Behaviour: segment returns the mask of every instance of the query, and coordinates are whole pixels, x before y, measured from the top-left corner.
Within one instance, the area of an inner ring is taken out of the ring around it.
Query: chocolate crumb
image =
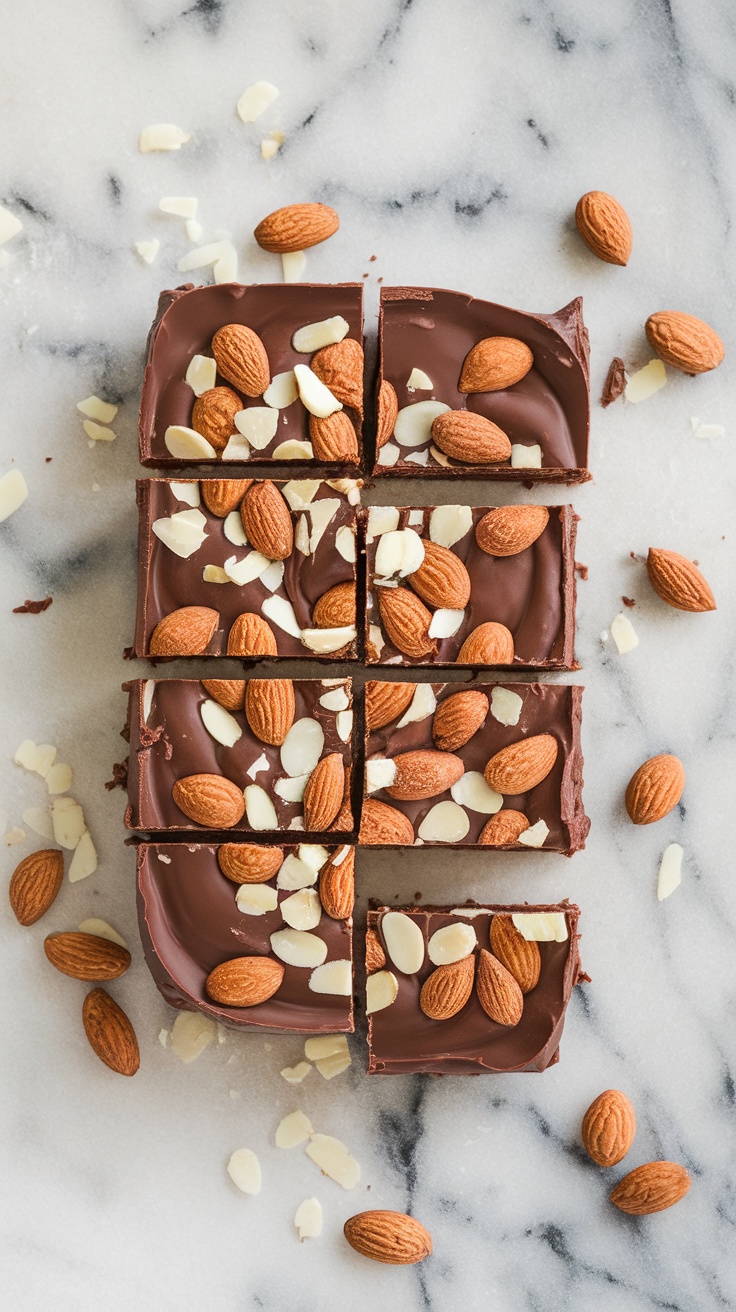
[[[127,759],[121,762],[113,764],[112,770],[113,774],[112,779],[106,782],[104,786],[107,791],[111,791],[118,787],[126,790],[128,779],[128,763]]]
[[[373,262],[377,260],[377,256],[374,254],[369,257],[369,262]]]
[[[636,603],[635,599],[626,596],[622,596],[621,600],[626,607],[630,608],[635,607]]]
[[[589,567],[586,565],[575,561],[574,570],[581,580],[586,581],[589,575]]]
[[[52,604],[53,598],[49,595],[47,598],[37,601],[27,600],[20,606],[13,608],[13,613],[20,614],[28,613],[33,614],[38,614],[46,610]]]
[[[600,402],[601,406],[605,408],[615,401],[625,391],[626,381],[623,359],[615,356],[610,365],[604,384]]]
[[[383,283],[383,277],[379,277],[377,280],[378,285],[379,284]]]
[[[51,463],[53,458],[51,457],[46,457],[45,459],[45,463]]]

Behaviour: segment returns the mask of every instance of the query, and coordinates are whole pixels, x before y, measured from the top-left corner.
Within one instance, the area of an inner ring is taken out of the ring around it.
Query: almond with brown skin
[[[583,1145],[587,1153],[596,1164],[603,1167],[610,1167],[621,1161],[629,1151],[635,1137],[636,1121],[634,1109],[629,1099],[621,1091],[609,1089],[597,1097],[587,1110],[583,1119],[581,1132]]]
[[[420,800],[433,797],[450,789],[464,773],[464,763],[460,758],[448,752],[421,749],[400,754],[393,758],[396,769],[395,782],[385,790],[395,800]]]
[[[398,650],[411,657],[419,658],[436,652],[436,642],[427,635],[432,615],[419,598],[407,588],[401,587],[392,588],[382,587],[377,589],[380,615],[382,623],[391,642]]]
[[[231,324],[221,327],[212,338],[212,349],[219,374],[246,396],[252,398],[261,397],[268,387],[271,380],[268,357],[260,337],[250,328],[241,324]]]
[[[549,521],[549,512],[546,507],[531,505],[509,505],[490,510],[479,522],[475,531],[477,545],[486,553],[495,557],[506,557],[518,554],[527,549],[542,535]]]
[[[293,526],[290,511],[282,494],[270,479],[251,483],[240,506],[241,518],[246,535],[253,547],[269,560],[286,560],[293,552]]]
[[[161,619],[154,630],[149,643],[149,655],[154,656],[188,656],[204,654],[218,627],[220,616],[216,610],[200,606],[190,606],[177,609]]]
[[[244,956],[229,960],[216,967],[208,976],[205,982],[205,990],[211,1000],[222,1005],[236,1007],[248,1007],[255,1006],[267,1000],[277,992],[283,980],[285,969],[281,962],[266,956]]]
[[[319,884],[319,897],[325,913],[332,919],[345,920],[352,914],[354,903],[354,881],[355,849],[351,848],[337,865],[334,858],[340,853],[334,853],[320,873]]]
[[[398,414],[398,400],[396,392],[392,384],[384,379],[380,385],[377,401],[376,428],[376,450],[378,451],[388,442],[394,431],[396,421]]]
[[[531,826],[527,818],[522,812],[511,809],[502,809],[492,816],[482,830],[479,840],[479,844],[499,847],[512,845],[517,843],[520,834]]]
[[[324,831],[328,829],[337,816],[343,801],[345,774],[344,762],[341,753],[331,753],[319,761],[309,778],[304,792],[303,807],[305,830]]]
[[[526,343],[518,339],[507,337],[491,337],[479,341],[471,350],[464,361],[458,386],[459,393],[467,394],[498,391],[510,387],[522,380],[533,366],[533,353]]]
[[[83,1006],[83,1024],[86,1036],[92,1048],[101,1061],[112,1070],[125,1076],[133,1076],[139,1068],[140,1062],[139,1046],[132,1024],[124,1011],[103,989],[95,988],[86,996]]]
[[[354,583],[346,582],[334,586],[321,596],[315,604],[312,615],[314,627],[325,628],[336,628],[356,624],[356,587]]]
[[[646,760],[632,776],[627,788],[625,798],[626,809],[633,823],[639,825],[654,823],[665,817],[680,801],[684,787],[685,779],[684,767],[678,757],[668,754],[663,754]]]
[[[278,872],[283,863],[284,857],[282,849],[247,843],[229,843],[220,845],[217,850],[217,859],[220,870],[228,879],[237,884],[264,883],[273,878]]]
[[[456,661],[457,664],[483,665],[512,665],[514,661],[514,642],[513,635],[504,625],[493,622],[487,622],[478,626],[467,636],[462,645]]]
[[[345,767],[343,795],[341,805],[336,818],[329,827],[331,833],[336,832],[352,831],[354,827],[354,820],[352,812],[352,795],[351,791],[352,765]]]
[[[331,344],[318,350],[311,359],[311,369],[338,401],[362,413],[363,407],[363,381],[364,359],[363,350],[360,344],[352,338],[346,337],[340,342]]]
[[[664,311],[652,315],[646,320],[645,331],[650,344],[664,362],[691,376],[709,371],[719,366],[724,357],[724,346],[718,334],[708,325],[694,316],[674,311]]]
[[[541,967],[541,955],[538,943],[534,941],[527,941],[515,926],[510,915],[495,914],[491,920],[490,935],[490,945],[493,954],[517,981],[523,995],[536,988],[539,979]]]
[[[488,713],[489,705],[487,696],[480,691],[469,690],[452,695],[440,704],[434,714],[432,734],[436,747],[442,752],[453,752],[467,744],[483,724]]]
[[[523,994],[516,980],[506,968],[487,950],[481,949],[479,954],[476,977],[476,992],[481,1006],[488,1016],[499,1024],[511,1027],[515,1026],[520,1022],[523,1011]]]
[[[214,829],[227,829],[238,823],[244,814],[245,806],[243,792],[231,781],[216,774],[203,773],[185,777],[175,782],[172,791],[173,802],[189,819],[200,825]]]
[[[417,686],[412,683],[396,682],[368,681],[364,687],[366,724],[368,730],[380,729],[401,716],[410,704]]]
[[[309,416],[309,433],[315,458],[324,461],[346,461],[357,462],[359,453],[357,437],[352,423],[345,411],[340,410],[327,417]]]
[[[378,1262],[395,1265],[407,1265],[419,1263],[433,1251],[431,1237],[425,1228],[411,1216],[397,1212],[382,1210],[361,1212],[348,1219],[344,1226],[345,1237],[352,1248],[362,1255]]]
[[[28,926],[39,920],[51,906],[59,893],[63,879],[63,853],[55,849],[45,849],[30,854],[17,865],[11,878],[8,891],[10,904],[16,918],[21,925]]]
[[[544,733],[520,740],[502,749],[489,760],[484,771],[485,780],[491,788],[503,795],[519,795],[530,791],[546,778],[554,766],[558,755],[558,741],[552,734]]]
[[[482,416],[469,411],[448,411],[438,416],[433,422],[431,430],[432,439],[438,448],[453,460],[468,464],[496,464],[509,460],[511,456],[511,444],[508,437],[497,425]]]
[[[615,198],[602,191],[591,191],[580,198],[575,209],[575,223],[579,234],[596,257],[605,262],[625,267],[630,257],[633,239],[631,225],[625,210]]]
[[[231,436],[237,431],[234,422],[234,416],[243,409],[242,401],[239,395],[227,387],[218,386],[202,393],[194,402],[190,426],[208,440],[218,453],[226,447]]]
[[[264,249],[275,254],[284,254],[305,250],[326,240],[339,229],[339,218],[335,210],[321,203],[298,203],[283,207],[271,213],[262,220],[254,230],[255,241]]]
[[[437,967],[426,979],[421,989],[419,1003],[421,1011],[431,1019],[438,1021],[448,1020],[459,1013],[466,1004],[472,993],[475,969],[475,955],[471,954],[461,960]]]
[[[365,944],[366,954],[366,973],[369,975],[383,969],[386,965],[386,958],[384,950],[376,931],[369,928],[366,932],[366,940]]]
[[[619,1182],[610,1195],[610,1201],[619,1209],[633,1216],[648,1215],[667,1209],[681,1200],[691,1188],[691,1178],[687,1170],[679,1164],[667,1161],[654,1161],[635,1168]]]
[[[243,708],[245,692],[245,680],[202,680],[202,685],[212,699],[229,711],[239,710]]]
[[[200,486],[202,499],[208,510],[219,518],[223,518],[238,508],[243,496],[253,480],[247,479],[207,479],[201,481]]]
[[[47,936],[44,942],[45,955],[51,964],[62,973],[70,977],[87,981],[100,981],[118,978],[127,971],[131,963],[131,953],[119,944],[99,936],[79,931],[57,933]]]
[[[470,599],[471,583],[467,569],[458,556],[450,550],[429,540],[424,540],[424,558],[420,567],[408,576],[408,582],[415,592],[427,603],[432,606],[460,610],[464,609]]]
[[[229,632],[227,646],[227,654],[233,656],[252,657],[277,655],[278,650],[275,635],[266,620],[258,614],[246,612],[236,618]]]
[[[359,842],[364,845],[414,845],[414,829],[408,817],[394,807],[372,798],[367,798],[363,801],[360,827]]]
[[[295,697],[292,679],[249,679],[246,684],[245,701],[245,714],[251,730],[261,742],[274,746],[281,746],[294,722],[295,714]]]
[[[669,550],[649,548],[647,562],[647,570],[651,584],[662,600],[672,607],[683,611],[694,612],[712,611],[716,609],[716,603],[709,585],[695,565],[683,556]]]

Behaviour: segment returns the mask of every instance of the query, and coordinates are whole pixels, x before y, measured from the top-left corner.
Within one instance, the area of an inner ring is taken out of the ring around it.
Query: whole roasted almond
[[[330,918],[337,920],[345,920],[352,914],[354,903],[354,883],[355,849],[351,848],[339,863],[335,864],[335,858],[339,853],[333,854],[320,873],[319,886],[320,901],[325,912]]]
[[[667,1209],[682,1199],[690,1189],[691,1178],[687,1170],[679,1164],[667,1161],[654,1161],[635,1168],[620,1181],[610,1195],[610,1201],[621,1210],[635,1216],[648,1215]]]
[[[459,393],[467,394],[498,391],[512,386],[522,380],[533,366],[533,353],[526,343],[518,339],[507,337],[491,337],[480,340],[471,350],[464,361],[458,386]]]
[[[282,982],[285,971],[281,962],[273,958],[264,956],[245,956],[229,960],[216,967],[208,976],[205,982],[205,991],[214,1002],[233,1007],[251,1007],[266,1001],[277,992]]]
[[[362,805],[359,842],[364,845],[414,845],[414,831],[410,819],[394,807],[372,798],[365,798]]]
[[[234,416],[242,410],[243,406],[240,396],[228,387],[218,386],[204,392],[195,399],[192,412],[191,423],[192,428],[206,438],[217,451],[222,451],[227,445],[230,437],[237,431],[234,422]]]
[[[254,231],[255,240],[264,249],[273,253],[282,254],[305,250],[326,240],[339,229],[339,218],[335,210],[321,203],[298,203],[281,208],[271,213],[260,222]]]
[[[427,539],[424,543],[424,558],[420,567],[407,577],[410,585],[426,603],[432,606],[460,610],[464,609],[470,599],[471,583],[467,569],[458,556],[450,550]]]
[[[390,382],[383,380],[380,385],[377,401],[376,426],[376,451],[380,450],[389,440],[393,434],[398,414],[398,398],[394,388]]]
[[[376,931],[373,929],[366,930],[366,973],[369,975],[383,969],[386,965],[386,958],[384,950]]]
[[[226,709],[232,711],[242,709],[244,704],[245,680],[202,680],[202,684],[210,697]]]
[[[520,834],[531,826],[527,818],[522,812],[511,809],[502,809],[492,816],[483,828],[479,840],[479,844],[499,847],[513,845],[517,843]]]
[[[89,981],[101,981],[117,978],[127,971],[131,963],[130,951],[120,945],[105,938],[83,932],[61,932],[47,936],[44,942],[44,951],[49,962],[62,973],[73,978]]]
[[[440,704],[434,714],[432,730],[433,739],[438,749],[444,752],[453,752],[468,743],[485,721],[489,707],[488,697],[483,693],[474,689],[454,694]]]
[[[283,560],[290,556],[293,550],[293,526],[290,511],[282,494],[271,480],[252,481],[241,503],[240,509],[243,526],[249,541],[255,549],[271,560]]]
[[[475,665],[511,665],[514,661],[514,642],[513,635],[504,625],[494,622],[485,622],[474,629],[463,642],[456,663]]]
[[[352,795],[351,790],[352,766],[348,765],[344,771],[344,783],[342,801],[336,817],[329,827],[331,832],[353,831],[354,826],[354,819],[352,809]]]
[[[690,375],[694,375],[709,371],[719,366],[724,357],[724,347],[720,337],[710,326],[694,316],[674,311],[663,311],[652,315],[646,320],[645,331],[650,344],[664,362]]]
[[[385,790],[395,800],[420,800],[433,797],[449,789],[464,774],[464,762],[449,752],[421,749],[400,754],[393,758],[396,769],[395,782]]]
[[[274,746],[281,746],[294,722],[295,714],[295,697],[292,679],[249,679],[246,684],[245,701],[245,714],[252,731],[261,742]]]
[[[237,884],[265,883],[275,876],[283,863],[284,857],[282,849],[247,843],[229,843],[220,845],[217,850],[217,857],[219,868],[228,879]]]
[[[331,753],[320,760],[308,779],[304,794],[303,805],[305,830],[323,831],[328,829],[337,816],[343,801],[345,778],[344,762],[341,753]]]
[[[538,943],[534,941],[527,941],[513,923],[511,916],[495,914],[491,920],[490,935],[490,945],[493,954],[516,980],[523,994],[528,993],[536,987],[539,979],[541,967],[541,955]]]
[[[631,820],[638,825],[654,823],[666,816],[679,802],[684,788],[685,774],[681,761],[673,755],[663,754],[646,760],[633,775],[626,790],[625,801],[627,811]]]
[[[690,612],[702,612],[716,610],[716,603],[709,585],[695,565],[683,556],[669,550],[649,548],[647,562],[647,570],[651,584],[661,599],[673,608]]]
[[[401,682],[368,681],[365,686],[365,704],[366,726],[371,731],[381,728],[403,715],[414,695],[416,688],[416,684]]]
[[[124,1011],[103,989],[97,988],[88,992],[83,1005],[83,1026],[89,1043],[100,1060],[112,1070],[125,1076],[133,1076],[139,1068],[140,1062],[139,1046],[132,1024]]]
[[[632,229],[626,212],[615,198],[602,191],[591,191],[580,198],[575,209],[575,224],[580,235],[594,255],[604,262],[621,266],[627,265],[632,249]]]
[[[362,413],[363,407],[363,376],[364,362],[363,349],[359,343],[350,337],[346,337],[340,342],[331,344],[318,350],[312,358],[311,363],[312,370],[338,401]]]
[[[492,556],[501,557],[516,555],[530,547],[541,536],[549,521],[549,512],[546,507],[531,505],[512,505],[491,509],[479,522],[475,530],[476,541],[481,550]]]
[[[433,422],[431,432],[435,445],[450,458],[466,464],[496,464],[511,459],[511,444],[508,437],[497,425],[482,416],[469,411],[451,411],[440,414]]]
[[[345,626],[356,625],[356,585],[351,582],[345,582],[334,586],[321,596],[315,604],[312,615],[313,624],[320,628],[336,628]]]
[[[503,795],[518,795],[530,791],[546,778],[554,766],[558,755],[558,741],[552,734],[544,733],[520,740],[502,749],[489,760],[484,771],[485,780],[491,788]]]
[[[261,397],[271,382],[269,362],[265,348],[259,336],[249,327],[239,324],[230,324],[222,327],[216,332],[212,340],[212,349],[219,374],[246,396],[252,398]]]
[[[200,825],[214,829],[226,829],[238,823],[244,813],[245,806],[243,792],[230,780],[216,774],[203,773],[184,777],[173,784],[172,795],[175,805],[190,819]]]
[[[233,656],[251,657],[276,655],[278,650],[275,636],[270,626],[262,616],[251,612],[244,612],[233,622],[228,636],[227,654]]]
[[[357,461],[359,457],[357,437],[353,424],[345,411],[341,409],[326,417],[309,415],[309,433],[315,458],[324,461]]]
[[[149,653],[153,656],[188,656],[204,654],[218,626],[220,617],[216,610],[200,606],[187,606],[173,611],[159,621],[154,630],[149,643]]]
[[[609,1167],[621,1161],[629,1151],[635,1137],[636,1121],[634,1109],[628,1098],[621,1091],[609,1089],[598,1096],[587,1110],[583,1119],[581,1134],[584,1148],[593,1161],[600,1166]]]
[[[9,901],[15,917],[21,925],[28,926],[39,920],[51,906],[59,893],[63,878],[63,852],[55,849],[45,849],[29,854],[16,867],[9,883]]]
[[[466,1004],[472,992],[475,972],[475,960],[472,953],[466,957],[450,964],[439,965],[427,978],[421,989],[419,1003],[422,1012],[431,1019],[441,1021],[449,1019],[459,1013]]]
[[[248,479],[206,479],[201,481],[200,486],[202,499],[208,510],[219,518],[223,518],[239,507],[241,500],[252,481]]]
[[[382,1210],[361,1212],[348,1219],[344,1226],[344,1234],[351,1247],[360,1254],[378,1262],[395,1265],[408,1265],[420,1262],[432,1253],[432,1240],[426,1229],[412,1217],[398,1212]]]
[[[381,621],[391,642],[398,650],[411,657],[419,658],[436,652],[436,642],[428,637],[428,631],[432,618],[432,614],[415,594],[407,588],[401,587],[392,588],[382,587],[377,589]]]
[[[500,1024],[511,1027],[517,1025],[521,1019],[523,1011],[523,995],[518,983],[511,973],[488,950],[480,949],[476,975],[476,992],[481,1006],[490,1018]]]

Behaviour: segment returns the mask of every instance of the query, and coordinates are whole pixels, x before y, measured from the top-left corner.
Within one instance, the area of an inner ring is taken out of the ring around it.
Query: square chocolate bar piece
[[[578,951],[578,907],[565,902],[555,905],[542,905],[381,908],[369,910],[366,947],[369,1074],[472,1074],[543,1070],[557,1062],[567,1005],[574,987],[584,978]]]
[[[583,762],[580,741],[582,687],[528,683],[498,684],[423,684],[376,681],[365,684],[366,736],[364,791],[359,842],[367,846],[434,845],[571,853],[583,848],[590,826],[582,802]]]
[[[137,849],[138,920],[146,960],[157,987],[171,1006],[203,1012],[217,1021],[243,1030],[315,1034],[353,1031],[352,912],[354,884],[354,848],[348,845],[323,846],[309,843],[276,847],[243,842],[218,845],[142,844]]]
[[[373,507],[363,513],[366,525],[367,588],[366,643],[369,664],[492,667],[504,666],[525,669],[575,669],[575,546],[577,518],[571,506],[510,505],[493,508],[446,505],[422,508]]]
[[[161,293],[156,318],[150,331],[139,423],[140,458],[143,465],[167,468],[220,463],[309,464],[355,467],[360,464],[363,402],[362,285],[244,285],[233,283],[202,287],[185,286]]]
[[[273,836],[287,832],[340,833],[353,831],[350,783],[352,774],[352,689],[350,679],[322,680],[263,679],[203,681],[173,679],[136,681],[124,686],[129,692],[128,724],[124,733],[129,739],[127,828],[153,832],[175,831],[198,832],[226,831]]]
[[[204,479],[198,482],[154,478],[137,482],[139,517],[137,620],[133,655],[143,657],[219,656],[356,659],[356,509],[361,487],[355,480],[273,482],[269,480]]]
[[[379,332],[380,360],[377,401],[376,475],[443,476],[458,474],[496,480],[574,483],[588,481],[589,380],[588,341],[579,298],[553,315],[528,314],[448,290],[410,287],[382,289]]]

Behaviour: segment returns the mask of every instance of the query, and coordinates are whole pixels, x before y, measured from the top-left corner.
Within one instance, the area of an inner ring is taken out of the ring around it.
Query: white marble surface
[[[4,15],[0,197],[25,223],[0,274],[2,472],[16,462],[30,483],[29,502],[0,528],[4,669],[2,807],[12,824],[43,796],[43,783],[9,763],[21,738],[53,741],[70,764],[101,858],[97,874],[65,889],[45,921],[24,932],[3,909],[3,1304],[11,1312],[154,1309],[173,1312],[397,1308],[631,1312],[735,1307],[733,854],[728,826],[734,791],[733,347],[734,23],[729,5],[624,0],[613,6],[480,0],[205,2],[110,0],[105,4],[35,0]],[[374,305],[377,279],[451,286],[528,309],[552,310],[582,291],[592,340],[594,396],[613,353],[642,363],[650,357],[641,327],[648,312],[676,307],[708,318],[727,340],[727,361],[715,375],[693,380],[670,373],[666,389],[640,407],[593,408],[592,483],[574,493],[590,580],[580,586],[578,653],[587,687],[585,799],[594,824],[587,850],[569,862],[556,856],[362,857],[361,896],[577,899],[583,908],[583,959],[594,980],[571,1004],[560,1065],[540,1077],[366,1080],[357,1039],[352,1070],[327,1085],[316,1072],[295,1091],[277,1073],[301,1054],[298,1040],[231,1038],[186,1067],[156,1039],[170,1015],[147,975],[136,934],[132,853],[122,846],[122,795],[101,788],[121,754],[123,647],[133,635],[137,406],[143,341],[159,289],[177,282],[176,263],[189,247],[180,221],[155,213],[164,194],[198,195],[206,234],[225,227],[235,235],[242,281],[278,278],[278,261],[257,250],[248,234],[266,211],[297,198],[334,202],[343,220],[339,235],[309,258],[315,280],[361,278]],[[129,1083],[108,1073],[90,1053],[78,1020],[84,986],[55,975],[42,956],[43,935],[92,915],[108,918],[132,944],[135,966],[114,990],[133,1018],[143,1047],[141,1073]],[[673,1211],[635,1223],[606,1203],[613,1178],[585,1160],[577,1138],[582,1111],[605,1086],[627,1090],[640,1120],[628,1167],[661,1155],[687,1164],[695,1181],[689,1197]],[[416,1269],[379,1268],[350,1253],[340,1236],[344,1217],[371,1204],[412,1210],[434,1233],[435,1257]],[[579,243],[569,221],[577,196],[595,186],[613,191],[627,207],[635,230],[634,258],[626,271],[598,264]],[[689,774],[682,808],[652,829],[634,830],[622,811],[622,790],[635,765],[661,749],[679,753]],[[347,1142],[363,1165],[363,1183],[345,1194],[300,1153],[271,1147],[278,1118],[297,1106]],[[671,613],[650,592],[638,554],[655,544],[698,558],[721,604],[714,616]],[[116,443],[88,449],[74,404],[92,391],[122,402]],[[259,1199],[238,1196],[224,1173],[229,1153],[248,1145],[261,1157],[265,1184]],[[639,649],[621,658],[600,641],[625,594],[635,598]],[[179,154],[141,156],[136,147],[141,127],[171,120],[194,134]],[[282,93],[260,123],[246,128],[233,110],[243,88],[265,77]],[[656,903],[656,868],[665,844],[685,847],[684,883],[667,903]],[[299,1246],[291,1222],[298,1201],[314,1192],[325,1206],[324,1237]],[[10,616],[12,606],[52,592],[55,601],[43,616]],[[131,245],[154,235],[162,240],[158,262],[143,268]],[[265,164],[258,143],[274,127],[287,136],[278,158]],[[715,442],[694,437],[691,416],[729,430]],[[31,834],[2,858],[6,870],[35,845]]]

